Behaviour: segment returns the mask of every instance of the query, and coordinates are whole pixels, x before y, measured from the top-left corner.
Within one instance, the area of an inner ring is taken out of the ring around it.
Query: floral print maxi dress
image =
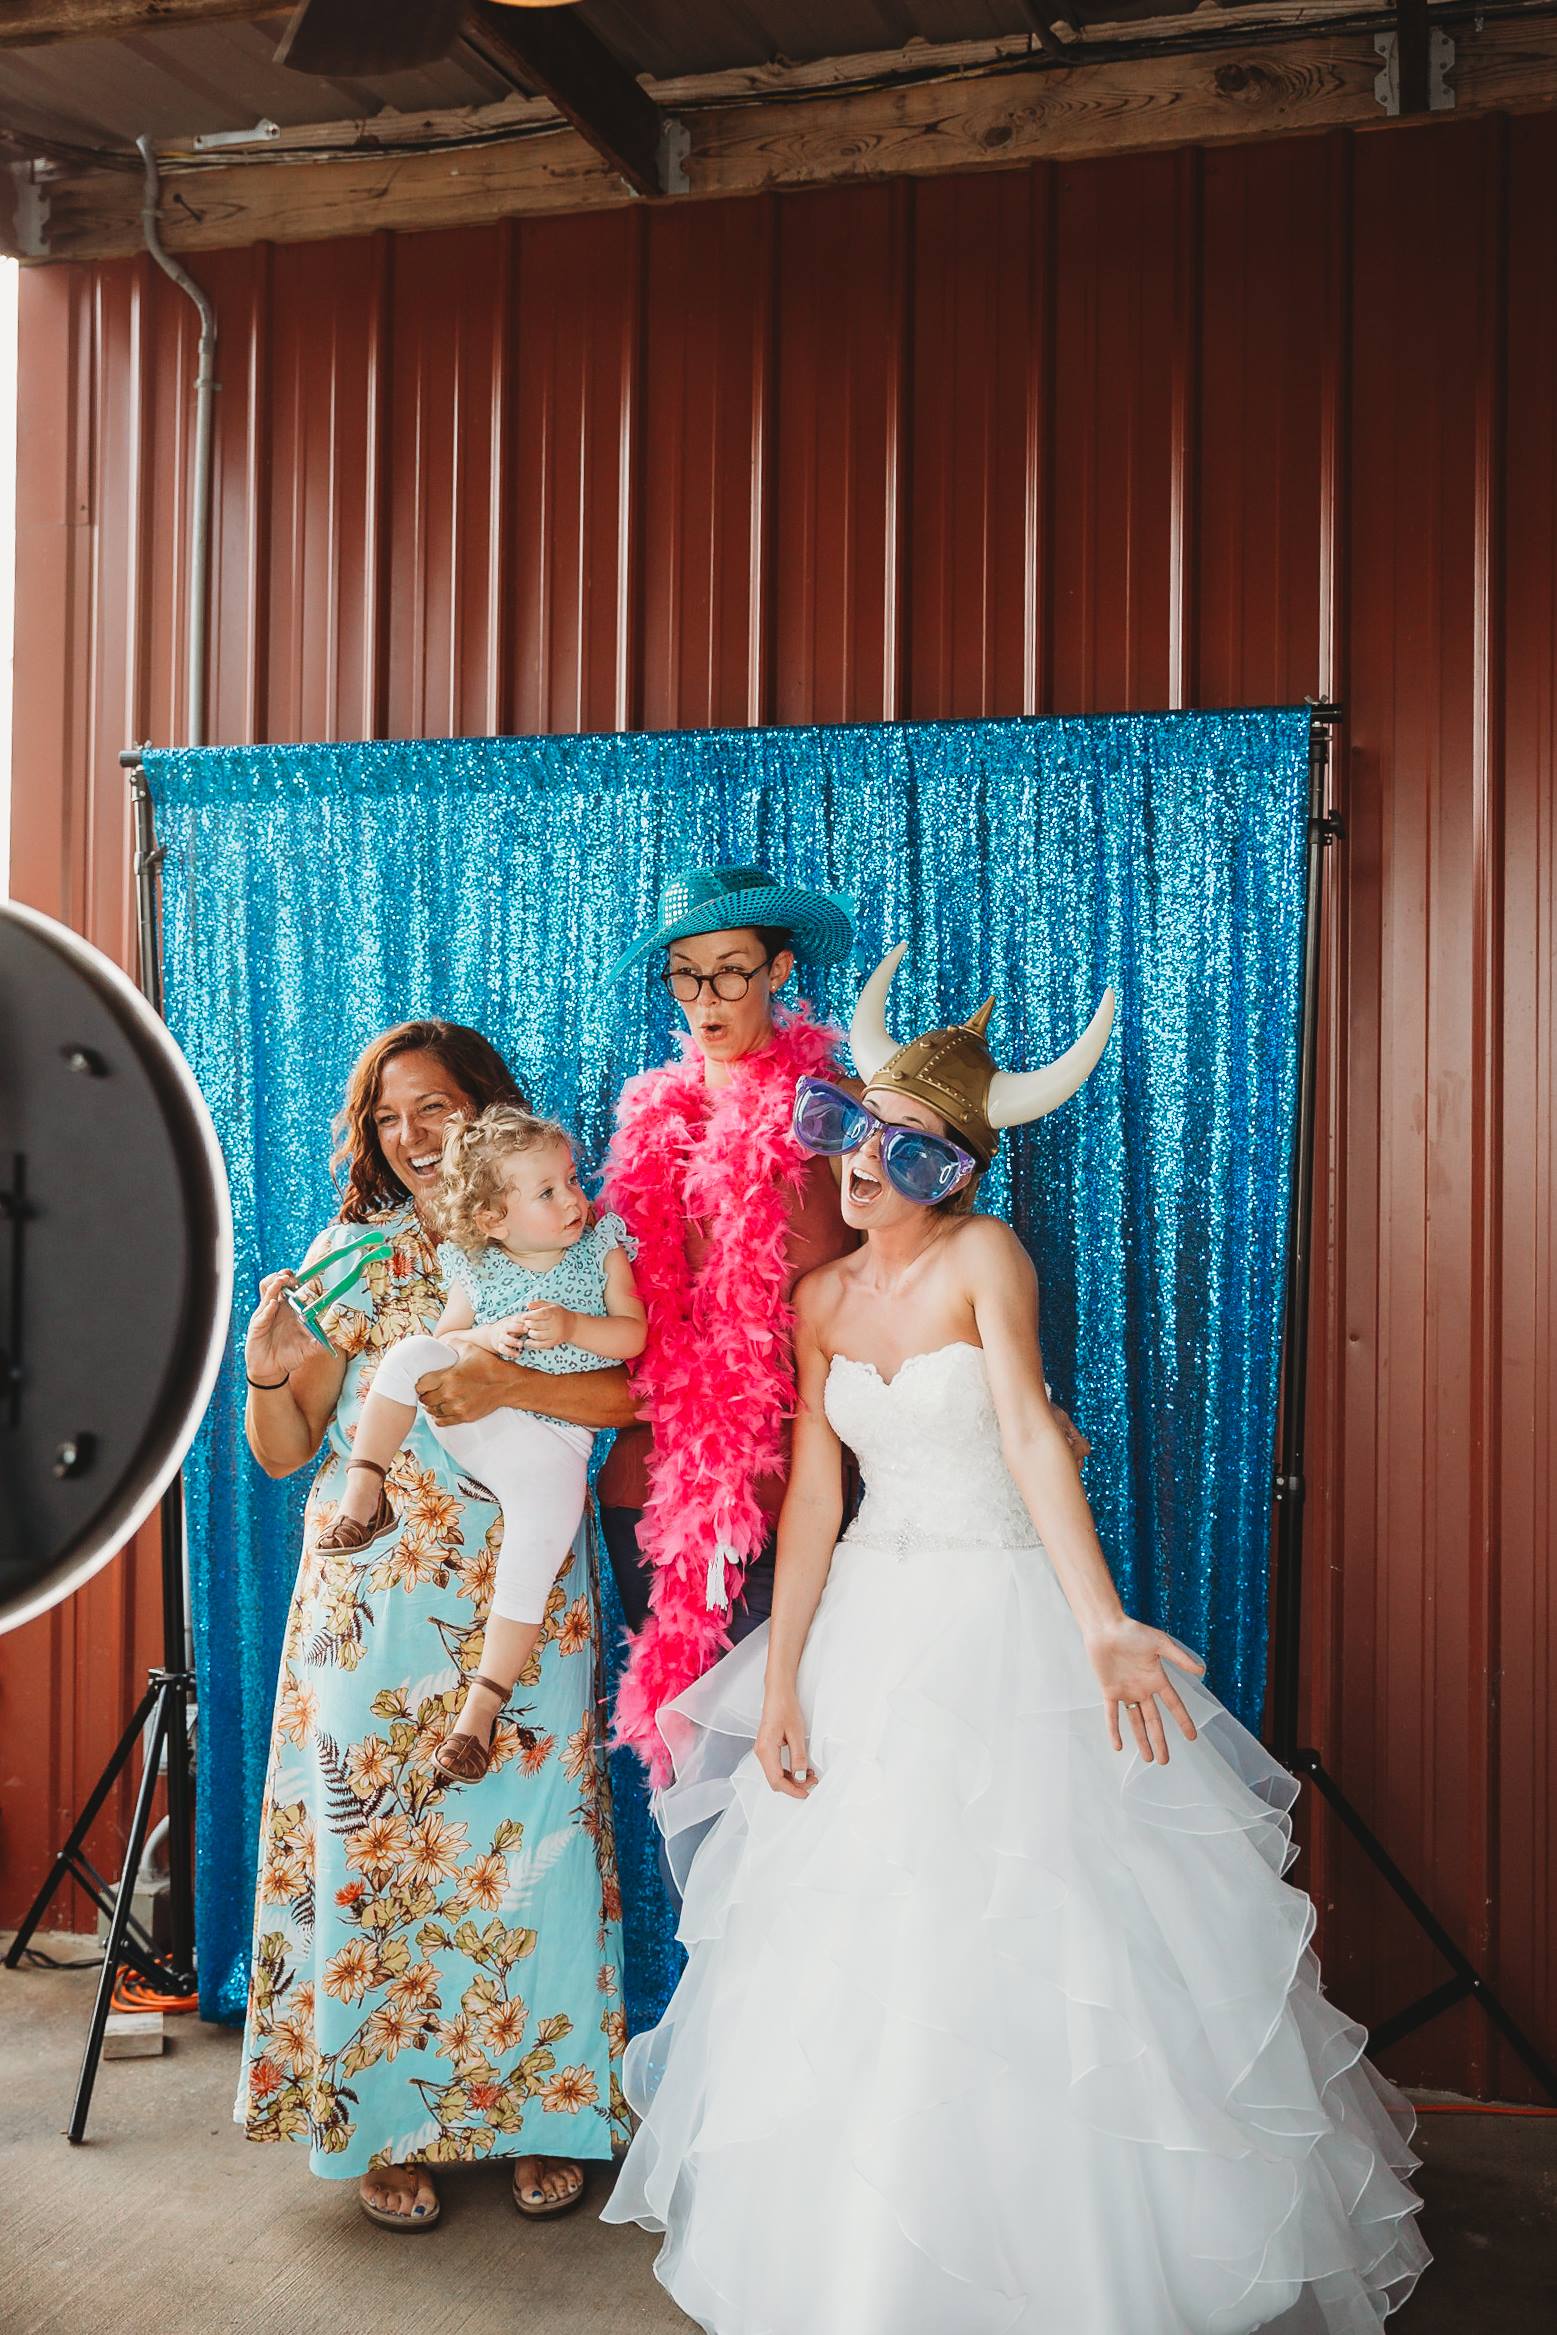
[[[435,1250],[409,1205],[370,1219],[391,1238],[392,1257],[369,1267],[321,1321],[349,1366],[306,1508],[302,1558],[285,1637],[262,1814],[252,1977],[236,2118],[253,2141],[306,2140],[315,2173],[345,2179],[390,2162],[456,2163],[528,2154],[603,2159],[626,2138],[618,2071],[626,2034],[620,1987],[620,1905],[604,1748],[598,1726],[596,1597],[584,1534],[550,1595],[542,1638],[495,1733],[493,1765],[478,1786],[444,1785],[430,1761],[462,1702],[461,1672],[476,1670],[502,1526],[497,1508],[437,1443],[421,1414],[388,1477],[402,1532],[354,1554],[318,1552],[317,1537],[335,1515],[358,1417],[379,1357],[401,1335],[433,1328],[445,1301]],[[316,1260],[364,1228],[336,1225],[313,1252]]]

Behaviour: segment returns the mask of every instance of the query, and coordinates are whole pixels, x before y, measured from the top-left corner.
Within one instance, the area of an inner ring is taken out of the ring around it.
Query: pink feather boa
[[[666,1750],[655,1723],[660,1708],[704,1673],[727,1644],[728,1609],[769,1528],[754,1487],[785,1464],[785,1431],[795,1403],[790,1311],[786,1291],[791,1196],[811,1163],[790,1132],[796,1082],[835,1070],[840,1035],[801,1010],[778,1012],[772,1044],[744,1061],[728,1086],[710,1093],[697,1052],[630,1080],[623,1092],[605,1174],[602,1204],[623,1218],[636,1243],[636,1275],[647,1311],[648,1343],[633,1371],[634,1392],[654,1442],[639,1546],[652,1569],[649,1621],[633,1639],[616,1706],[616,1740],[636,1747],[657,1784],[669,1774]],[[707,1234],[704,1261],[694,1275],[685,1250],[688,1220],[699,1220]]]

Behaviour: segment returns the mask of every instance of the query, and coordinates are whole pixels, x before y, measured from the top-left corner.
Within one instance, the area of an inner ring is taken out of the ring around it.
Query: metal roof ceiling
[[[271,19],[170,29],[114,40],[63,40],[35,48],[0,50],[0,115],[8,128],[62,137],[87,145],[128,146],[142,133],[158,139],[248,127],[266,117],[287,128],[313,122],[368,118],[387,107],[410,111],[490,103],[512,93],[512,85],[462,47],[437,65],[368,82],[322,79],[277,66],[272,59],[287,13]]]
[[[251,22],[184,25],[112,40],[72,38],[32,47],[0,49],[0,129],[90,148],[128,148],[141,133],[161,141],[250,127],[266,117],[286,128],[319,122],[369,119],[387,108],[409,113],[488,104],[512,95],[517,83],[488,65],[465,43],[435,66],[369,80],[337,80],[305,75],[274,64],[274,52],[289,10]],[[631,70],[657,80],[724,69],[898,50],[913,42],[981,41],[1031,32],[1035,13],[1018,0],[676,0],[586,0],[578,14]],[[1144,13],[1189,14],[1196,0],[1053,1],[1043,14],[1076,20],[1137,19]],[[1230,2],[1225,15],[1302,14]],[[1223,0],[1201,0],[1205,18],[1225,20]]]
[[[647,0],[589,0],[581,12],[596,32],[639,71],[660,78],[774,61],[805,62],[827,57],[897,49],[916,39],[938,42],[988,39],[1031,31],[1032,17],[1019,0],[765,0],[680,0],[673,8]],[[1056,0],[1055,16],[1066,13],[1061,0]]]

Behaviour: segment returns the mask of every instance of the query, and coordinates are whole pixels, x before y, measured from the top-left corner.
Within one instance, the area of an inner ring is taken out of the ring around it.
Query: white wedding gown
[[[827,1414],[862,1466],[866,1499],[837,1550],[799,1674],[818,1786],[804,1802],[771,1792],[750,1750],[760,1715],[766,1627],[732,1652],[661,1716],[677,1768],[658,1808],[686,1893],[680,1932],[690,1960],[662,2023],[628,2048],[626,2090],[642,2121],[604,2216],[666,2231],[656,2272],[681,2308],[711,2335],[1227,2335],[1272,2325],[1289,2335],[1371,2335],[1430,2259],[1414,2221],[1410,2107],[1361,2057],[1365,2036],[1322,1996],[1308,1899],[1285,1882],[1295,1783],[1205,1688],[1174,1673],[1201,1733],[1161,1767],[1113,1750],[1075,1622],[1005,1464],[982,1351],[954,1344],[913,1359],[888,1383],[869,1365],[837,1357],[827,1380]]]

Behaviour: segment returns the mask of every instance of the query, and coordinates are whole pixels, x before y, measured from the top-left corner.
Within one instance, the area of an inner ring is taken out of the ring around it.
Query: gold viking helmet
[[[1001,1130],[1034,1121],[1059,1107],[1081,1087],[1101,1056],[1114,1024],[1115,996],[1108,988],[1085,1032],[1065,1053],[1043,1068],[1020,1074],[999,1069],[984,1038],[995,1000],[990,997],[966,1023],[925,1033],[901,1046],[888,1030],[885,1017],[888,991],[908,944],[900,942],[892,949],[860,992],[849,1034],[857,1071],[865,1086],[891,1090],[917,1099],[946,1119],[952,1133],[987,1168],[993,1158]]]

